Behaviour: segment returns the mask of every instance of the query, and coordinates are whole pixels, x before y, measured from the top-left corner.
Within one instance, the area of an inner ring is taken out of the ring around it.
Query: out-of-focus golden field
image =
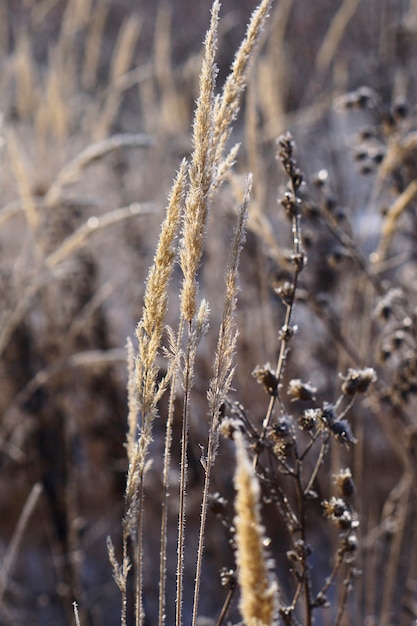
[[[0,623],[5,626],[239,624],[409,626],[417,620],[417,245],[417,111],[416,107],[417,3],[413,0],[263,0],[257,14],[255,0],[224,0],[220,8],[207,0],[0,0]]]

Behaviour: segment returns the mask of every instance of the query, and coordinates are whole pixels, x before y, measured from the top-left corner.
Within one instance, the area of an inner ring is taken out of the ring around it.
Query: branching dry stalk
[[[279,390],[288,350],[288,344],[294,333],[294,329],[291,323],[299,276],[305,264],[305,257],[301,243],[300,220],[300,200],[297,194],[302,181],[302,176],[293,157],[293,140],[291,135],[287,134],[279,139],[279,156],[285,171],[288,176],[290,189],[285,195],[282,203],[291,222],[293,242],[293,249],[292,260],[294,267],[291,286],[283,299],[286,308],[285,317],[280,333],[280,348],[275,373],[276,393],[272,394],[263,423],[262,433],[260,443],[264,440],[272,418],[277,398],[282,408],[283,408]]]

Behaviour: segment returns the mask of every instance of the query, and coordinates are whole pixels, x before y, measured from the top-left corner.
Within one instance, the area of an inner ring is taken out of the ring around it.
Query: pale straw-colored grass
[[[277,584],[271,580],[268,568],[268,562],[264,547],[265,537],[265,532],[261,523],[260,508],[260,487],[254,472],[253,466],[249,459],[241,433],[236,430],[235,437],[237,463],[235,477],[236,498],[235,503],[236,515],[235,519],[238,573],[241,595],[239,607],[245,624],[249,626],[269,626],[273,624],[276,617],[277,605]]]

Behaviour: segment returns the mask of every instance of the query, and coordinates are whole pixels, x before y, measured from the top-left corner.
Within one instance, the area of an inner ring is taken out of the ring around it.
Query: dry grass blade
[[[60,246],[45,259],[45,263],[48,268],[52,270],[81,247],[90,236],[94,233],[128,219],[142,215],[147,215],[153,212],[156,206],[151,203],[133,203],[128,206],[111,211],[99,217],[93,216],[88,219],[87,222],[80,227],[65,239]]]

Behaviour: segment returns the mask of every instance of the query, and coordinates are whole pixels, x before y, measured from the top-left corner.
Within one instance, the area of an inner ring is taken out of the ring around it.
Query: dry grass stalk
[[[240,610],[246,626],[269,626],[273,624],[276,616],[277,606],[277,583],[271,582],[264,547],[265,536],[260,517],[260,489],[253,468],[246,451],[242,435],[237,430],[235,436],[237,463],[235,477],[236,498],[235,503],[236,512],[235,525],[236,529],[237,561],[239,569],[239,582],[241,590]]]
[[[7,5],[3,4],[0,7],[0,54],[2,58],[8,53],[10,44],[10,29],[8,17],[8,9]]]
[[[14,134],[9,131],[7,139],[7,146],[11,163],[18,186],[19,193],[27,222],[30,230],[35,240],[37,239],[37,233],[40,221],[37,207],[32,194],[30,177],[23,159],[20,150]]]
[[[214,463],[218,445],[218,430],[221,408],[230,389],[234,372],[233,361],[238,331],[235,326],[234,317],[237,302],[238,286],[238,270],[240,254],[244,242],[248,208],[253,177],[249,175],[247,180],[242,204],[239,211],[238,218],[230,253],[230,259],[225,279],[226,285],[226,293],[224,302],[222,319],[219,331],[217,347],[214,362],[214,375],[208,393],[209,414],[211,418],[207,451],[204,461],[205,473],[205,479],[201,510],[201,516],[195,580],[193,615],[192,625],[197,624],[198,609],[205,533],[206,527],[207,505],[209,492],[211,472]]]
[[[128,575],[131,568],[131,564],[127,552],[127,535],[124,529],[123,538],[123,556],[121,566],[118,562],[115,553],[114,546],[109,536],[107,539],[107,545],[109,560],[113,570],[113,577],[121,593],[122,598],[121,619],[121,626],[126,626],[127,604],[127,585]]]
[[[172,64],[171,36],[172,10],[169,6],[163,4],[158,10],[155,27],[154,63],[155,81],[158,89],[159,99],[159,113],[160,123],[167,132],[175,135],[185,131],[188,127],[189,120],[187,118],[186,112],[181,91],[176,83],[176,77]]]
[[[396,230],[397,223],[401,216],[414,200],[417,195],[417,181],[413,180],[395,200],[389,208],[384,218],[381,234],[381,239],[377,249],[373,254],[371,258],[373,262],[380,262],[385,260],[386,255],[391,240]]]
[[[66,86],[70,85],[73,89],[77,82],[77,57],[78,55],[77,36],[86,26],[91,18],[93,0],[69,0],[65,8],[64,14],[62,18],[57,46],[62,56],[62,71],[65,76]]]
[[[83,60],[83,64],[81,74],[81,83],[83,88],[88,90],[95,87],[97,79],[97,72],[99,65],[101,47],[106,20],[108,13],[109,7],[105,5],[98,5],[95,8],[92,18],[89,33],[86,39],[86,46]]]
[[[406,525],[410,504],[410,500],[412,489],[413,477],[405,471],[402,478],[395,489],[396,505],[396,509],[393,513],[393,535],[388,557],[385,565],[386,569],[384,580],[380,621],[381,626],[389,626],[392,619],[392,609],[397,577],[401,558],[401,547],[404,541],[404,537],[406,530]]]
[[[234,316],[236,308],[238,291],[238,271],[240,256],[245,237],[245,229],[252,186],[252,175],[249,175],[246,182],[242,204],[239,210],[238,219],[231,247],[230,258],[225,277],[226,289],[221,325],[219,331],[217,347],[214,359],[214,374],[208,393],[208,402],[214,430],[217,426],[221,407],[229,390],[234,371],[233,362],[237,337],[237,332],[234,322]]]
[[[26,3],[27,5],[31,5],[31,11],[30,15],[31,21],[31,25],[34,27],[39,28],[39,26],[43,24],[48,15],[55,7],[58,4],[59,0],[45,0],[38,2],[32,0],[28,0]]]
[[[182,371],[182,384],[184,393],[182,423],[180,483],[178,524],[176,618],[176,626],[182,625],[182,616],[184,565],[184,548],[186,517],[187,455],[190,395],[192,386],[195,358],[198,344],[207,327],[209,311],[208,305],[203,299],[197,315],[197,272],[201,262],[207,221],[215,172],[213,137],[213,122],[214,92],[217,69],[215,61],[220,3],[216,0],[212,5],[210,26],[204,42],[204,53],[200,77],[200,89],[195,112],[193,130],[193,154],[189,170],[189,186],[186,200],[180,252],[180,265],[184,276],[180,298],[181,313],[180,328],[188,321],[188,338]]]
[[[45,115],[47,119],[46,123],[49,123],[48,132],[52,138],[62,141],[68,138],[70,130],[70,110],[67,103],[68,95],[68,85],[61,51],[57,48],[52,48],[49,54],[48,71],[46,89],[46,110]]]
[[[15,529],[13,536],[7,551],[3,559],[0,574],[0,607],[2,606],[5,590],[6,592],[8,579],[22,541],[25,532],[30,519],[33,513],[43,489],[40,483],[36,483],[32,488],[24,506]]]
[[[93,0],[69,0],[63,18],[63,24],[62,29],[66,35],[74,37],[76,33],[80,31],[89,21],[93,4]]]
[[[138,15],[134,14],[125,20],[119,32],[117,41],[112,60],[110,72],[110,82],[113,83],[124,74],[125,74],[132,62],[136,43],[140,33],[141,27],[141,22]]]
[[[184,557],[186,514],[187,477],[188,461],[187,450],[188,446],[189,424],[190,401],[193,382],[195,363],[198,345],[208,329],[209,309],[208,303],[203,299],[194,320],[193,328],[189,327],[187,346],[184,354],[183,365],[181,372],[184,397],[183,402],[181,448],[178,526],[177,553],[177,583],[176,606],[176,626],[182,626],[182,612],[184,577]]]
[[[327,70],[335,56],[336,51],[347,27],[360,3],[360,0],[344,0],[332,20],[328,30],[323,40],[315,61],[316,71],[322,76]]]
[[[285,102],[288,90],[290,66],[287,55],[287,48],[285,38],[294,0],[282,0],[276,6],[269,29],[270,34],[266,46],[265,56],[259,59],[257,74],[257,84],[258,104],[262,111],[265,122],[263,137],[277,137],[285,131],[286,119],[286,106]],[[269,78],[273,72],[274,82]]]
[[[163,465],[163,475],[162,479],[163,491],[163,495],[161,501],[162,510],[161,521],[160,546],[159,592],[158,625],[163,626],[166,620],[166,593],[167,571],[167,553],[168,531],[168,505],[170,490],[170,475],[171,455],[174,415],[174,406],[176,395],[176,390],[177,378],[180,371],[180,360],[182,357],[181,345],[183,332],[183,325],[181,319],[177,335],[177,337],[171,328],[167,326],[168,344],[168,355],[170,372],[172,372],[170,379],[170,389],[167,413]]]
[[[24,119],[28,118],[36,108],[36,95],[37,73],[32,60],[32,53],[30,41],[26,32],[22,31],[19,36],[17,47],[14,57],[14,76],[16,83],[16,104],[19,115]]]
[[[126,74],[130,67],[133,59],[135,48],[140,32],[141,26],[141,22],[137,15],[133,15],[126,19],[120,30],[112,60],[110,72],[110,83],[112,87],[109,91],[101,113],[95,127],[94,136],[96,140],[104,138],[108,133],[119,109],[121,100],[122,92],[117,88],[117,84],[121,77]]]

